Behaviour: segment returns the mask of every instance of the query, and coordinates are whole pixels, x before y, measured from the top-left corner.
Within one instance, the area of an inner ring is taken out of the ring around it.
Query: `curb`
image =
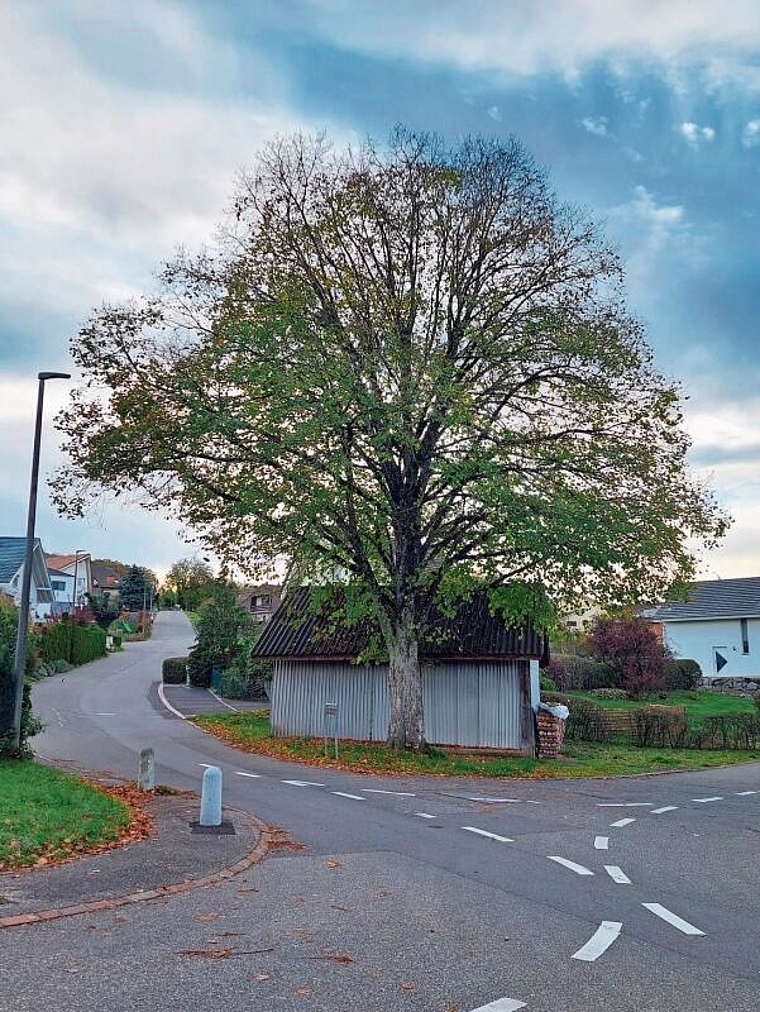
[[[249,853],[231,865],[201,878],[186,880],[131,894],[58,908],[26,913],[12,916],[0,917],[0,930],[8,928],[57,920],[62,918],[101,911],[108,911],[135,904],[190,891],[219,883],[228,880],[258,864],[265,858],[271,846],[277,842],[278,831],[246,812],[247,819],[260,831],[259,841]]]

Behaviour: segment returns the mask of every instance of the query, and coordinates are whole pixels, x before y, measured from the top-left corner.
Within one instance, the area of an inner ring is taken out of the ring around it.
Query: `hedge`
[[[563,692],[574,690],[591,690],[601,688],[620,688],[621,680],[619,673],[609,666],[601,662],[585,656],[554,654],[546,672],[555,682],[558,689]]]
[[[690,690],[696,688],[702,682],[702,672],[698,663],[690,659],[671,659],[666,662],[664,674],[659,686],[667,691],[678,690]]]
[[[39,637],[39,648],[41,659],[46,662],[66,661],[74,665],[84,664],[106,654],[106,633],[102,628],[96,625],[85,627],[73,624],[68,621],[61,621],[42,627]]]
[[[187,656],[173,657],[164,659],[162,666],[162,679],[164,684],[184,684],[186,679]]]

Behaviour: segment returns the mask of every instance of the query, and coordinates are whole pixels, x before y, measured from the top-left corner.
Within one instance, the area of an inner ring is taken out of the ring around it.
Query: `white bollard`
[[[199,822],[200,826],[220,826],[222,822],[222,772],[220,768],[211,766],[205,769],[202,782],[201,814]]]
[[[140,751],[139,756],[138,785],[139,789],[147,791],[155,789],[155,760],[153,748],[145,748]]]

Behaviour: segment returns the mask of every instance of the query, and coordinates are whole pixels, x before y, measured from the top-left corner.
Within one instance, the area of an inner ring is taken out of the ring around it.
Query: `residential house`
[[[661,626],[663,641],[677,658],[687,658],[697,661],[707,681],[743,678],[760,678],[760,576],[734,579],[699,581],[692,584],[687,600],[667,602],[657,607],[644,609],[641,614]]]
[[[256,623],[262,625],[268,622],[279,607],[282,597],[282,589],[280,585],[267,583],[248,588],[238,596],[238,602],[241,607],[250,612]]]
[[[110,566],[98,563],[91,563],[90,567],[92,582],[92,594],[97,597],[108,598],[111,603],[116,605],[120,604],[120,575],[118,571]]]
[[[70,611],[87,604],[88,596],[92,591],[91,558],[89,553],[82,552],[73,554],[46,553],[47,567],[51,572],[51,577],[56,601]]]
[[[529,755],[535,753],[535,710],[539,702],[538,661],[546,651],[546,640],[527,624],[518,629],[508,628],[500,616],[492,615],[485,592],[461,605],[453,619],[437,612],[420,650],[423,666],[424,732],[426,740],[434,744],[507,750]],[[333,731],[326,705],[337,704],[337,738],[382,741],[386,738],[389,715],[387,664],[357,664],[356,660],[373,638],[374,629],[368,622],[347,627],[336,618],[341,589],[335,587],[333,602],[315,613],[311,607],[311,590],[306,586],[289,593],[260,636],[252,656],[274,660],[271,699],[271,727],[278,736],[320,736]]]
[[[26,543],[26,537],[0,537],[0,591],[12,598],[15,605],[20,605]],[[29,598],[30,617],[41,620],[49,617],[53,609],[54,593],[51,584],[45,557],[40,539],[35,538],[32,560],[32,574]]]

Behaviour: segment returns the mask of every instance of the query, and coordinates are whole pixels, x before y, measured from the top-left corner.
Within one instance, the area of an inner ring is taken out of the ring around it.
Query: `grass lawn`
[[[397,753],[380,744],[340,743],[339,762],[323,756],[324,740],[308,738],[276,738],[270,735],[268,711],[250,711],[243,714],[227,712],[201,715],[193,719],[199,726],[230,744],[246,751],[328,767],[348,769],[354,772],[423,773],[445,775],[474,775],[494,777],[563,778],[580,777],[598,777],[682,769],[694,769],[750,760],[760,760],[760,752],[734,752],[637,748],[626,742],[601,744],[567,741],[564,756],[555,760],[500,756],[483,757],[456,754],[433,748],[429,754]]]
[[[75,777],[34,762],[5,760],[0,759],[0,871],[43,863],[88,850],[92,846],[117,839],[130,823],[131,813],[127,805]]]
[[[637,700],[623,699],[604,699],[587,692],[575,691],[570,693],[571,697],[587,699],[605,708],[614,709],[633,709],[649,704],[684,706],[688,717],[698,722],[709,716],[738,713],[759,713],[752,699],[706,690],[673,690],[664,694],[654,693]]]

